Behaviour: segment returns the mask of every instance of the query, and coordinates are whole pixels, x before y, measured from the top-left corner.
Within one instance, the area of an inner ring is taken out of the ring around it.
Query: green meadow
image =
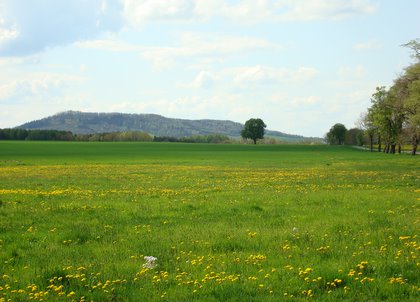
[[[307,301],[420,301],[420,249],[419,236],[420,166],[418,157],[372,153],[341,146],[267,145],[227,145],[156,143],[2,142],[0,146],[0,301]]]

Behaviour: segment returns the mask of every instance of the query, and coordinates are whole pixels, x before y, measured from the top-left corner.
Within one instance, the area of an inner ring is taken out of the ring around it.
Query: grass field
[[[272,146],[129,143],[19,142],[0,142],[0,301],[279,301],[283,300],[354,301],[420,301],[420,251],[419,236],[420,166],[418,157],[372,153],[344,147],[276,145]]]

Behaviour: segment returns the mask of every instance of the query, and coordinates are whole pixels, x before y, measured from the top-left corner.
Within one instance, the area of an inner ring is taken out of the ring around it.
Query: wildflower
[[[143,264],[143,268],[153,269],[154,268],[158,265],[156,264],[157,258],[153,256],[144,256],[145,263]]]
[[[310,288],[309,290],[303,290],[302,293],[304,296],[311,297],[313,296],[313,292]]]
[[[400,236],[399,239],[402,240],[406,240],[411,238],[411,236]]]
[[[257,232],[248,232],[248,234],[247,235],[252,238],[256,236],[257,234]]]
[[[392,277],[391,276],[389,283],[393,284],[395,283],[399,284],[403,284],[405,283],[403,278],[401,277],[396,277],[398,278]]]

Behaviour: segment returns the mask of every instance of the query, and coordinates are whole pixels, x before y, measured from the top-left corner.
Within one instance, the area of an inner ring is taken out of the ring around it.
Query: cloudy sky
[[[323,136],[334,123],[340,122],[351,128],[359,116],[370,104],[370,96],[378,85],[390,85],[395,77],[412,61],[409,51],[399,45],[420,37],[420,1],[412,0],[144,0],[0,0],[0,128],[13,127],[25,122],[68,110],[100,112],[155,113],[170,117],[196,119],[226,119],[243,122],[252,117],[263,118],[269,129],[308,136]]]

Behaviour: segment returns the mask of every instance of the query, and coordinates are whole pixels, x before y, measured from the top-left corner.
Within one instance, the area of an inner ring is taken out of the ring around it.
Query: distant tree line
[[[105,133],[85,134],[81,134],[75,135],[75,141],[93,141],[114,142],[133,142],[137,141],[142,142],[153,141],[153,137],[149,134],[145,132],[139,131],[127,131],[125,132],[115,132]]]
[[[341,124],[335,124],[325,136],[326,141],[331,144],[341,144],[345,143],[352,144],[368,144],[371,151],[375,148],[380,152],[395,154],[396,152],[401,153],[402,147],[406,144],[411,144],[411,154],[415,156],[420,138],[420,39],[411,41],[403,46],[410,48],[413,52],[415,62],[406,68],[400,76],[395,79],[393,85],[387,89],[385,86],[377,87],[371,98],[371,105],[358,121],[359,128],[348,130]],[[345,136],[352,130],[351,138],[346,142]]]
[[[107,133],[83,134],[74,134],[70,131],[48,130],[30,130],[15,128],[11,129],[0,129],[0,140],[11,140],[56,141],[101,141],[106,142],[139,141],[143,142],[147,141],[162,142],[172,142],[195,143],[228,143],[232,140],[226,135],[219,134],[199,135],[177,138],[178,137],[160,136],[162,137],[156,136],[154,137],[145,132],[139,131],[113,132]]]
[[[0,140],[50,140],[65,141],[69,141],[74,140],[75,136],[71,132],[67,131],[49,130],[30,130],[15,128],[11,129],[0,129]]]
[[[0,129],[0,140],[22,140],[45,141],[152,141],[153,137],[147,133],[140,131],[114,132],[110,133],[86,134],[74,134],[70,131],[48,130],[30,130],[15,128],[11,129]]]
[[[151,141],[156,142],[199,143],[228,144],[254,143],[254,140],[249,141],[245,139],[233,138],[223,134],[196,135],[185,137],[157,136],[152,136],[146,132],[138,131],[115,132],[88,134],[74,134],[70,131],[48,130],[29,130],[17,128],[11,129],[0,129],[0,140],[17,140],[40,141],[75,141],[120,142],[131,142],[129,141],[147,142]],[[275,138],[269,137],[267,138],[259,139],[259,144],[286,144],[291,142],[279,140]],[[314,140],[299,141],[300,144],[320,143],[320,141]]]
[[[211,134],[207,135],[196,135],[187,137],[183,137],[177,138],[178,137],[160,136],[155,136],[153,139],[154,142],[173,142],[194,143],[228,143],[232,140],[226,135],[220,134]]]

